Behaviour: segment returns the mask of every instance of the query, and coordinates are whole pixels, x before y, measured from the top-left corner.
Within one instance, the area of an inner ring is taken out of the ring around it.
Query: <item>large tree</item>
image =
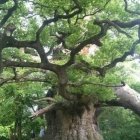
[[[124,83],[122,82],[125,78],[125,71],[121,72],[120,62],[124,62],[128,56],[132,56],[139,53],[140,33],[139,4],[137,0],[122,0],[120,1],[112,0],[56,0],[52,1],[38,0],[0,0],[0,8],[1,12],[0,19],[0,50],[1,86],[13,82],[19,83],[22,82],[42,82],[46,83],[46,86],[53,88],[51,91],[56,98],[46,98],[49,105],[31,116],[34,117],[46,112],[47,126],[47,139],[54,140],[101,140],[102,138],[99,133],[98,122],[97,123],[98,112],[97,108],[104,106],[122,106],[133,110],[138,114],[140,114],[140,103],[139,94]],[[8,75],[5,71],[9,71]]]

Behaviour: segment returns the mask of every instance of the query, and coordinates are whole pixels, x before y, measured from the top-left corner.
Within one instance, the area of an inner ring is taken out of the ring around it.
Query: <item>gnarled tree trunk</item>
[[[46,114],[47,124],[47,129],[46,140],[101,140],[103,139],[99,133],[99,131],[96,118],[95,115],[95,109],[93,105],[93,104],[88,105],[88,106],[77,104],[72,104],[68,106],[66,106],[66,105],[58,109],[51,111]]]

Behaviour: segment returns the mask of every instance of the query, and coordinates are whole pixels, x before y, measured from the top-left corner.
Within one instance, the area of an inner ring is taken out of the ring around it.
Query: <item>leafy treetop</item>
[[[109,87],[123,86],[125,84],[114,85],[124,78],[119,72],[119,68],[115,66],[120,62],[124,62],[128,55],[134,55],[135,51],[138,51],[137,47],[140,42],[140,23],[138,7],[139,5],[138,1],[131,1],[123,0],[119,1],[113,0],[61,0],[48,1],[42,0],[4,0],[0,2],[0,8],[1,12],[0,19],[0,65],[2,70],[5,67],[10,69],[11,75],[9,79],[4,72],[0,75],[4,76],[1,81],[1,85],[10,81],[31,81],[48,82],[49,84],[53,84],[59,88],[59,95],[68,100],[80,100],[82,95],[97,94],[99,99],[109,98],[111,95],[103,93],[111,93],[111,88],[106,88]],[[89,48],[91,45],[98,49],[94,55],[89,56],[81,55],[81,50],[86,47]],[[41,59],[36,61],[33,58],[31,53],[27,54],[25,50],[36,51],[35,53]],[[10,34],[10,37],[4,30],[12,31],[7,26],[12,23],[15,28]],[[53,59],[49,59],[49,57],[52,52]],[[19,68],[27,68],[22,70],[18,73]],[[24,48],[24,53],[20,50]],[[36,73],[36,77],[34,78],[34,72]]]

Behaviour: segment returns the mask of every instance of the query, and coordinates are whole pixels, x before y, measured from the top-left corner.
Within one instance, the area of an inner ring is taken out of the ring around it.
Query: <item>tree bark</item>
[[[46,140],[103,140],[102,136],[100,135],[98,126],[96,118],[94,105],[91,102],[91,104],[87,106],[78,104],[72,104],[68,106],[64,106],[60,109],[61,108],[46,113],[47,125],[47,127]]]
[[[123,86],[125,87],[119,87],[115,89],[115,92],[118,99],[117,100],[118,103],[122,106],[126,108],[129,108],[130,109],[140,116],[140,93],[139,93],[133,89],[131,88],[127,85]]]

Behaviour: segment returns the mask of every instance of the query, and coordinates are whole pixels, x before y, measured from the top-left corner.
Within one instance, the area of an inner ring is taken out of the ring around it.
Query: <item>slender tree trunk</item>
[[[75,105],[66,106],[60,109],[56,110],[54,110],[46,114],[47,123],[47,127],[46,140],[101,140],[103,139],[101,135],[100,136],[99,131],[96,118],[95,115],[95,109],[93,105],[94,104],[87,105],[89,106],[75,104]]]
[[[22,122],[23,108],[23,104],[21,103],[22,99],[22,97],[18,95],[17,97],[16,95],[15,102],[16,109],[15,112],[15,129],[14,127],[15,131],[15,134],[16,138],[14,139],[18,140],[22,140],[22,131],[21,133],[22,129]]]
[[[22,139],[21,128],[21,123],[20,118],[16,118],[15,125],[15,140],[21,140]]]
[[[22,140],[22,136],[21,129],[22,131],[21,123],[21,119],[19,118],[17,126],[17,134],[18,140]]]
[[[9,139],[11,140],[15,140],[15,133],[13,128],[10,128],[10,135]]]

